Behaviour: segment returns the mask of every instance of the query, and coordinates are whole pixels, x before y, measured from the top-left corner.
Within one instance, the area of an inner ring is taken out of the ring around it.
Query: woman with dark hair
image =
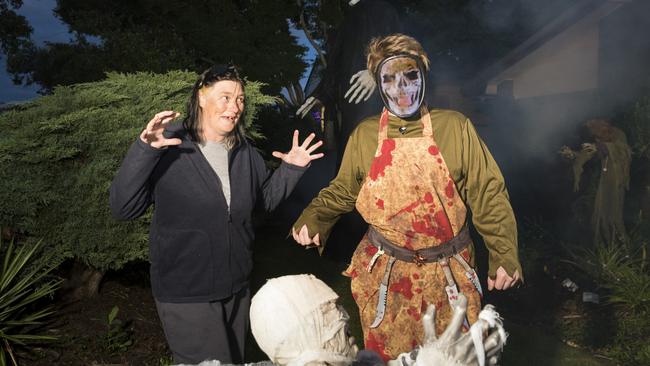
[[[314,135],[308,136],[302,144],[298,144],[298,132],[294,131],[292,148],[288,153],[272,152],[282,163],[273,174],[267,169],[261,156],[246,140],[241,120],[245,102],[242,80],[233,66],[214,66],[202,74],[195,84],[187,108],[187,114],[182,124],[169,124],[180,114],[171,110],[156,114],[130,148],[112,184],[110,191],[110,206],[115,218],[127,220],[142,216],[151,204],[155,205],[149,234],[152,290],[166,338],[176,363],[198,363],[207,359],[217,359],[227,363],[242,363],[246,330],[249,324],[248,312],[250,303],[249,280],[252,264],[252,243],[254,236],[251,216],[255,206],[261,203],[266,210],[272,210],[289,195],[311,161],[322,157],[322,153],[313,154],[322,142],[311,145]]]

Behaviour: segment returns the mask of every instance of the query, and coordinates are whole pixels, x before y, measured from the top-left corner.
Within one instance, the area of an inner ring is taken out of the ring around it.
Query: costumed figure
[[[258,344],[271,360],[247,365],[256,366],[288,365],[293,366],[324,366],[328,365],[385,366],[384,361],[373,351],[359,350],[348,331],[348,313],[337,303],[338,295],[322,281],[312,275],[288,275],[268,280],[253,297],[250,312],[252,332]],[[461,294],[451,322],[441,337],[436,337],[434,329],[435,307],[430,305],[422,319],[426,341],[409,352],[402,354],[396,359],[388,362],[388,366],[474,366],[495,365],[506,341],[507,336],[503,328],[502,320],[492,306],[488,305],[481,312],[479,321],[473,325],[470,332],[462,334],[461,329],[466,310],[467,301]],[[218,361],[207,361],[199,366],[218,366],[223,365]]]
[[[600,161],[600,171],[597,190],[595,196],[591,225],[594,234],[593,243],[608,243],[626,241],[627,235],[623,220],[623,211],[625,191],[629,189],[629,173],[631,158],[631,149],[627,143],[627,139],[623,131],[611,125],[608,121],[601,119],[591,119],[584,124],[595,142],[591,143],[583,143],[580,150],[575,151],[564,145],[558,152],[563,156],[573,161],[574,192],[579,191],[585,164],[596,156]]]
[[[245,105],[244,83],[233,66],[214,66],[203,73],[195,83],[187,105],[187,113],[182,124],[170,124],[180,113],[164,110],[153,117],[130,148],[110,188],[110,205],[114,216],[119,219],[134,219],[144,214],[154,204],[149,237],[150,276],[153,293],[166,338],[175,362],[197,363],[207,359],[217,359],[227,363],[243,361],[250,301],[249,280],[253,262],[251,246],[254,238],[252,219],[253,209],[259,205],[270,211],[289,195],[311,161],[323,155],[313,153],[321,142],[311,145],[313,134],[298,145],[298,132],[294,131],[292,148],[288,153],[272,152],[283,161],[274,172],[268,170],[262,157],[246,139],[241,120]]]
[[[441,334],[452,317],[452,307],[463,293],[467,300],[467,316],[464,322],[465,330],[478,319],[482,287],[473,268],[473,249],[467,226],[467,205],[471,208],[474,225],[489,249],[488,289],[507,289],[522,279],[518,256],[516,223],[502,175],[487,148],[468,119],[460,113],[447,110],[428,109],[423,103],[429,61],[419,42],[408,36],[396,34],[372,41],[368,47],[367,68],[374,74],[385,107],[381,115],[363,120],[350,136],[338,175],[307,207],[291,229],[294,239],[302,245],[317,245],[322,250],[332,227],[340,215],[356,208],[370,227],[354,252],[351,263],[343,275],[350,276],[352,294],[358,306],[363,329],[365,348],[378,352],[384,360],[392,359],[424,342],[424,333],[418,325],[430,303],[436,306],[435,329]]]
[[[386,0],[351,0],[343,20],[335,33],[331,31],[328,37],[327,64],[324,69],[315,68],[316,74],[322,73],[322,78],[312,74],[305,88],[309,96],[301,107],[295,113],[304,118],[310,110],[317,109],[321,118],[325,118],[324,129],[334,129],[333,134],[326,134],[327,138],[333,137],[335,141],[326,140],[327,144],[340,143],[337,160],[340,161],[348,136],[360,121],[374,114],[381,105],[381,100],[374,93],[376,86],[373,75],[366,69],[364,48],[373,38],[401,32],[400,20],[396,9]],[[319,83],[315,88],[312,86],[315,82]]]

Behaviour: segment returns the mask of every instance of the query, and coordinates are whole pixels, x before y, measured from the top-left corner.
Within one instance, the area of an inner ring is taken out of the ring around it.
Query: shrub
[[[603,333],[607,333],[608,343],[603,345],[603,350],[623,364],[628,365],[645,365],[650,364],[650,299],[650,281],[649,260],[647,256],[648,239],[639,234],[640,230],[634,230],[629,241],[622,245],[614,243],[596,245],[593,250],[584,250],[573,253],[573,263],[584,272],[597,284],[606,301],[598,307],[597,311],[592,312],[590,322],[598,324],[594,328]],[[609,319],[604,320],[610,325],[604,326],[602,317],[604,313]]]
[[[56,88],[52,94],[12,108],[0,114],[0,196],[0,224],[11,228],[29,238],[44,238],[58,262],[68,258],[75,258],[97,270],[118,269],[128,262],[147,258],[147,230],[150,214],[134,222],[120,223],[111,218],[108,202],[108,191],[112,180],[129,146],[152,116],[158,111],[172,109],[184,113],[184,106],[197,75],[190,72],[173,71],[163,75],[159,74],[141,73],[127,75],[112,73],[103,81]],[[275,98],[261,94],[259,82],[248,82],[246,87],[247,103],[244,124],[252,138],[261,138],[253,121],[261,107],[273,103]]]

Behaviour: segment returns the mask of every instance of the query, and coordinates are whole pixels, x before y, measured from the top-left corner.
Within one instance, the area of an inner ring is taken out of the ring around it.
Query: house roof
[[[496,62],[479,72],[475,77],[464,84],[462,90],[465,95],[480,95],[484,93],[486,84],[494,77],[508,68],[515,64],[559,34],[563,32],[583,18],[605,5],[613,3],[618,3],[616,6],[632,0],[580,0],[576,4],[560,14],[527,39],[522,43]]]

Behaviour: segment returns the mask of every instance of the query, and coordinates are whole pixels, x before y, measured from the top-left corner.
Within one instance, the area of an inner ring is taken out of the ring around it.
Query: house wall
[[[515,99],[577,92],[595,89],[599,87],[599,58],[600,40],[599,23],[602,18],[618,8],[622,4],[617,2],[607,2],[564,31],[559,34],[505,70],[488,82],[486,94],[497,94],[497,86],[504,81],[511,80],[513,84],[513,95]]]
[[[553,217],[567,211],[568,204],[573,198],[570,167],[556,152],[565,144],[575,148],[587,138],[581,126],[586,119],[598,116],[613,116],[642,93],[650,91],[650,0],[638,0],[627,2],[608,2],[495,77],[488,84],[486,95],[474,98],[472,103],[459,104],[459,109],[473,119],[479,132],[502,169],[517,213]],[[498,85],[507,80],[512,82],[512,93],[497,92]]]

